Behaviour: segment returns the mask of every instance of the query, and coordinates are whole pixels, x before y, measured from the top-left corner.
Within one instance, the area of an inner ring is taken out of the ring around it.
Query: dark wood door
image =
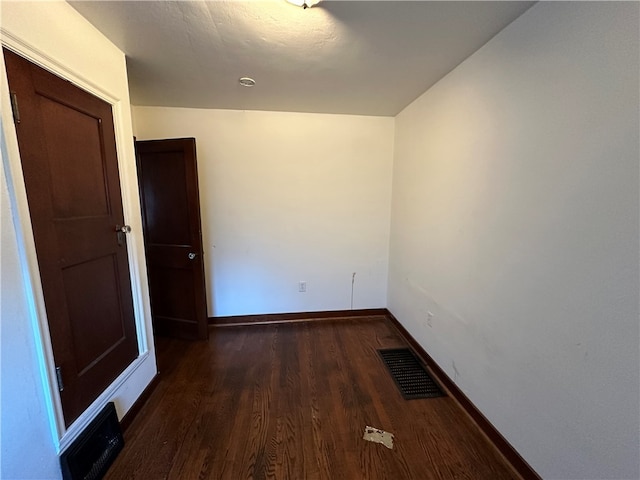
[[[54,357],[59,372],[62,406],[66,425],[72,423],[137,356],[138,351],[125,235],[116,235],[116,227],[124,224],[111,105],[5,49],[4,54],[10,90],[17,102],[16,129]]]
[[[208,339],[208,321],[206,303],[203,256],[195,138],[136,141],[138,173],[151,301],[151,307],[155,334],[163,336],[170,336],[188,339]]]

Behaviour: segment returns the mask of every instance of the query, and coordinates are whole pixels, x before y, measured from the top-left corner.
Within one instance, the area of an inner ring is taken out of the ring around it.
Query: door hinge
[[[64,385],[62,377],[61,368],[62,367],[56,367],[56,375],[58,386],[59,391],[62,392],[64,389]]]
[[[19,112],[17,96],[15,92],[11,92],[10,96],[11,100],[11,104],[14,120],[17,125],[21,122],[20,117],[20,112]]]

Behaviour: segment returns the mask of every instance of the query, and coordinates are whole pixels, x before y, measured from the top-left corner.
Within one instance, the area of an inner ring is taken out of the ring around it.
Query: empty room
[[[640,2],[407,1],[16,1],[0,0],[1,75],[0,478],[9,480],[108,479],[512,479],[640,480]]]

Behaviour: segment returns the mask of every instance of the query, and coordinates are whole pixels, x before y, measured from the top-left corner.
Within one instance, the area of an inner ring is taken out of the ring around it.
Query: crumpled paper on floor
[[[366,426],[364,432],[363,439],[369,441],[376,443],[379,443],[390,449],[393,449],[393,445],[394,435],[388,432],[370,426]]]

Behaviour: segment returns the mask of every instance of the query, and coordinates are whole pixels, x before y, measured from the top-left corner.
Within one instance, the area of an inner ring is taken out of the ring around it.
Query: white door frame
[[[0,33],[2,45],[112,105],[125,222],[136,226],[127,245],[139,354],[138,358],[67,428],[65,424],[58,390],[51,342],[25,186],[9,94],[4,57],[0,54],[0,92],[2,112],[3,161],[8,183],[12,210],[16,220],[16,230],[21,267],[25,283],[24,287],[29,306],[30,320],[34,335],[41,378],[44,389],[46,408],[56,450],[60,453],[71,443],[124,383],[145,361],[150,355],[151,326],[145,260],[138,198],[133,198],[132,192],[137,192],[137,179],[124,176],[122,172],[127,171],[126,160],[135,162],[125,147],[128,143],[133,144],[133,138],[128,138],[124,131],[124,116],[129,114],[130,105],[112,93],[107,91],[0,27]]]

